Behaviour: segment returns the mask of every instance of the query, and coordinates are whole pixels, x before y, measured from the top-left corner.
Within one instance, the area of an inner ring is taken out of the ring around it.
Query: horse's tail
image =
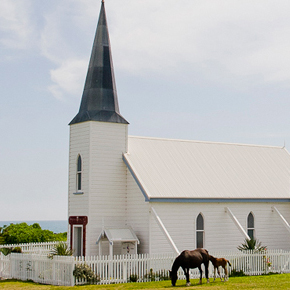
[[[210,259],[210,256],[208,250],[204,249],[206,253],[206,259],[208,263]]]
[[[231,264],[228,259],[227,262],[231,268]]]

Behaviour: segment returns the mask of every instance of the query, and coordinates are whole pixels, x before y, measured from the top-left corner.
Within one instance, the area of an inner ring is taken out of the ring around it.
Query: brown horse
[[[202,273],[201,264],[203,263],[205,267],[205,274],[207,279],[207,283],[209,283],[208,275],[209,257],[208,251],[204,249],[199,248],[197,249],[192,251],[186,250],[181,253],[175,260],[172,266],[172,270],[168,272],[170,272],[170,276],[172,284],[172,286],[175,286],[177,279],[177,272],[180,266],[181,267],[182,267],[186,277],[186,285],[188,286],[190,285],[189,274],[189,269],[192,268],[198,268],[200,272],[200,280],[199,284],[202,284]]]
[[[224,280],[224,281],[228,280],[228,275],[227,266],[227,262],[231,267],[230,261],[224,258],[216,258],[210,255],[209,254],[209,258],[212,263],[214,267],[214,280],[215,282],[216,274],[216,269],[221,280],[222,282],[222,278],[219,270],[219,266],[223,266],[221,267],[223,268],[225,273]]]

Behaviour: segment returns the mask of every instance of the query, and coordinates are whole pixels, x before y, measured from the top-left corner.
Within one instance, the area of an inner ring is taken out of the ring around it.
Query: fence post
[[[0,251],[0,277],[4,276],[2,274],[4,266],[3,268],[3,266],[4,262],[3,264],[3,258],[2,257],[3,255]]]
[[[12,252],[10,255],[10,268],[11,266],[10,270],[11,268],[10,273],[10,275],[12,279],[13,279],[15,275],[14,276],[15,268],[15,263],[14,258]]]
[[[70,264],[70,286],[75,286],[75,284],[73,272],[75,267],[75,259],[72,255],[71,260],[69,266]]]
[[[56,271],[55,270],[56,266],[55,268],[56,259],[59,257],[54,257],[54,259],[52,259],[52,278],[54,282],[55,280],[56,272],[55,274]]]
[[[279,262],[279,272],[282,273],[282,254],[280,249]]]
[[[127,281],[127,261],[128,257],[127,255],[125,259],[125,255],[122,256],[123,262],[123,280],[125,284]]]

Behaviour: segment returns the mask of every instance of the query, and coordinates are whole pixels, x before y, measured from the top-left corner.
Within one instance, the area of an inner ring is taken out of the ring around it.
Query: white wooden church
[[[236,250],[245,238],[254,237],[270,248],[290,250],[290,160],[290,155],[284,147],[278,147],[168,139],[128,136],[128,123],[119,110],[104,3],[103,0],[79,111],[70,123],[69,176],[68,208],[69,220],[68,240],[76,255],[87,255],[137,253],[177,253],[185,249],[193,249],[203,247],[209,250]]]

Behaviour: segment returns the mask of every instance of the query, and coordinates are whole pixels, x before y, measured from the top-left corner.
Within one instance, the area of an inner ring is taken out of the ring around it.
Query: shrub
[[[239,277],[246,276],[246,274],[242,271],[244,270],[241,270],[237,271],[236,269],[232,269],[230,275],[230,277]]]
[[[14,253],[22,253],[22,251],[21,247],[16,247],[14,248],[13,248],[11,252]]]
[[[167,270],[161,270],[160,272],[156,273],[156,276],[158,276],[160,281],[165,280],[170,280],[169,271]]]
[[[68,247],[67,243],[63,242],[60,242],[54,246],[51,251],[49,255],[47,256],[50,258],[54,258],[52,257],[56,255],[65,256],[72,256],[73,252],[73,250],[72,250]]]
[[[260,240],[250,238],[252,239],[245,239],[244,243],[242,243],[242,245],[237,247],[238,250],[242,251],[251,250],[260,252],[265,250],[266,248],[266,246],[262,246],[262,243],[258,241]]]
[[[86,280],[87,284],[91,284],[96,283],[100,281],[99,277],[91,270],[90,266],[85,263],[80,263],[82,264],[77,264],[74,269],[73,274],[77,280]]]
[[[12,248],[1,248],[0,251],[1,252],[6,256],[10,254],[12,252]]]
[[[131,274],[129,278],[129,282],[137,282],[138,280],[138,275],[134,274]]]
[[[153,272],[153,271],[152,267],[148,273],[144,275],[144,280],[147,281],[155,281],[170,280],[169,274],[168,270],[161,270],[157,272]]]
[[[154,273],[152,267],[149,272],[150,273],[145,274],[144,277],[145,281],[155,281],[156,276],[155,271]]]
[[[6,256],[10,254],[11,253],[22,253],[22,251],[21,247],[14,247],[16,248],[9,247],[11,248],[6,247],[5,248],[1,248],[0,251],[1,252]]]
[[[38,223],[34,223],[33,225],[29,225],[24,222],[17,224],[11,224],[8,226],[3,226],[0,230],[0,243],[7,244],[29,243],[36,242],[48,242],[53,241],[66,240],[66,233],[59,234],[55,234],[51,231],[47,230],[43,230]]]

